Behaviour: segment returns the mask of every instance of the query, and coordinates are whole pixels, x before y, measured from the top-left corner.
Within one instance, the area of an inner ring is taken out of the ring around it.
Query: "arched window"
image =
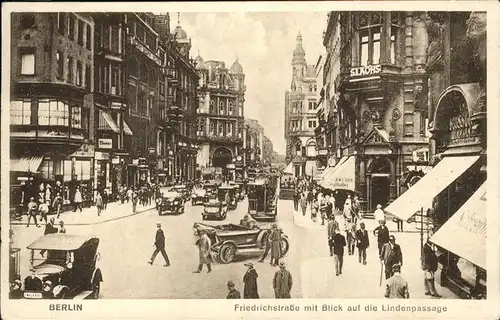
[[[221,101],[219,103],[219,114],[222,115],[224,114],[224,103],[225,102]]]
[[[214,114],[216,113],[215,108],[215,100],[211,99],[210,102],[210,114]]]

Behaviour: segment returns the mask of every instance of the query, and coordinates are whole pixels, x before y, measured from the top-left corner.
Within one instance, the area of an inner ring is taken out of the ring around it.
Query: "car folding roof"
[[[39,250],[45,249],[46,250],[50,250],[73,251],[79,249],[83,244],[93,238],[89,236],[74,235],[70,234],[63,234],[59,233],[57,234],[49,234],[41,237],[28,246],[27,247],[28,249]]]

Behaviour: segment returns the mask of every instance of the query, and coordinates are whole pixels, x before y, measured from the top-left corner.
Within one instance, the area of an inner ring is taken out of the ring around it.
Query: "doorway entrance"
[[[371,202],[370,200],[371,207],[371,211],[375,210],[378,204],[382,205],[383,208],[388,204],[389,198],[390,181],[389,176],[372,176],[371,185]]]

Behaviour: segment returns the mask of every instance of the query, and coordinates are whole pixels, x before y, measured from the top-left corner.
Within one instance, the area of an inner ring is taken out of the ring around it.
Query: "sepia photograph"
[[[418,10],[347,10],[287,11],[283,5],[279,11],[181,11],[164,4],[149,12],[115,9],[94,11],[89,5],[62,10],[14,10],[8,14],[10,50],[2,106],[2,135],[8,144],[2,144],[2,229],[8,228],[8,255],[8,282],[1,289],[8,301],[22,300],[29,309],[30,301],[65,300],[44,310],[81,311],[86,305],[73,300],[150,299],[323,299],[318,311],[337,311],[328,299],[380,299],[382,311],[406,311],[407,301],[418,300],[423,312],[442,308],[444,301],[485,300],[492,294],[488,269],[487,240],[487,168],[498,164],[487,160],[487,71],[488,25],[491,19],[486,10]],[[255,301],[231,303],[230,312],[241,312]],[[389,304],[399,298],[399,309]]]

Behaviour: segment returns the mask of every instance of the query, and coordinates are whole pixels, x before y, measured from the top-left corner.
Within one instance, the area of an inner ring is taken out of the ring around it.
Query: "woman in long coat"
[[[269,241],[271,242],[271,265],[277,266],[279,260],[282,256],[281,249],[281,230],[278,229],[276,224],[273,224],[271,233],[269,237]]]
[[[258,275],[254,267],[252,262],[246,262],[244,265],[248,267],[248,269],[243,278],[244,286],[244,299],[259,299],[258,289],[257,282]]]

